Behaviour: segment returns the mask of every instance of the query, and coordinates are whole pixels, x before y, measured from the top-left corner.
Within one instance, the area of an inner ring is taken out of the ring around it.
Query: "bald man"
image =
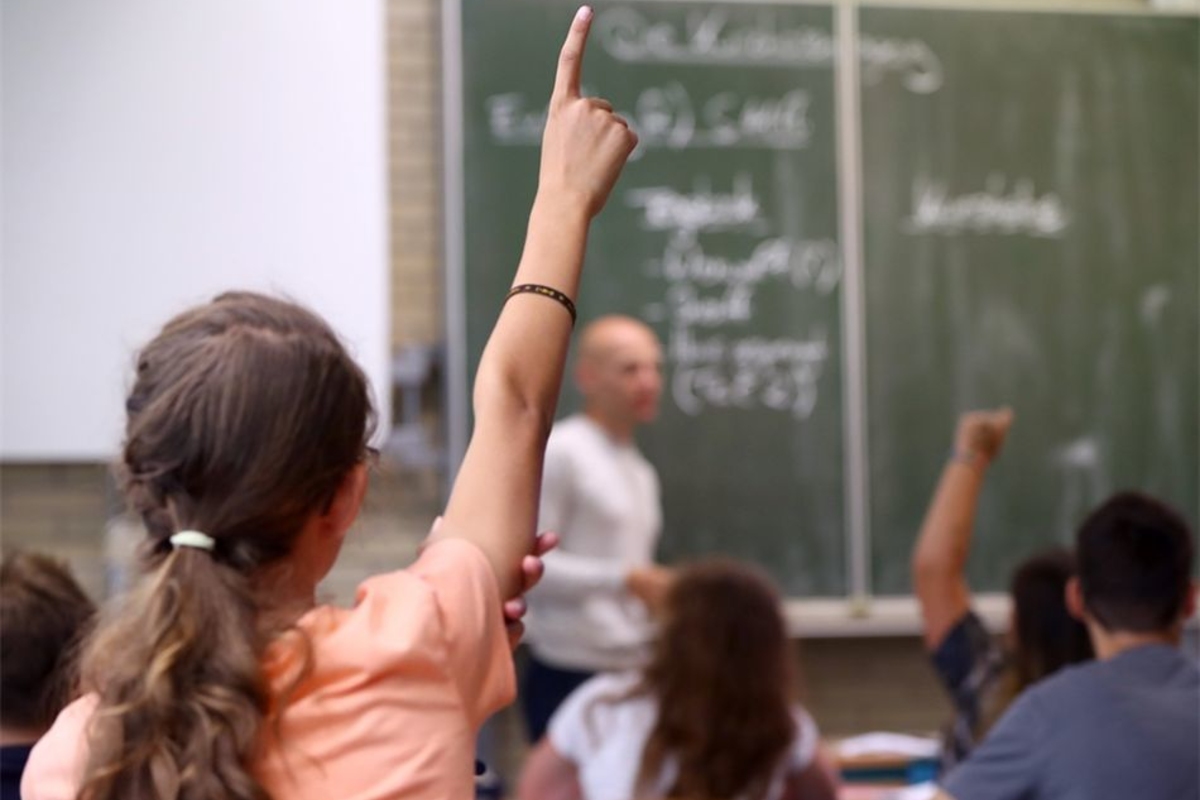
[[[662,387],[662,349],[654,332],[642,322],[626,316],[608,316],[595,320],[581,333],[574,378],[584,400],[584,410],[555,424],[547,446],[538,529],[557,532],[562,543],[545,558],[545,573],[540,585],[529,595],[528,638],[531,656],[521,695],[531,742],[541,738],[556,707],[578,686],[599,671],[625,670],[642,665],[653,630],[650,617],[669,585],[671,572],[652,563],[661,528],[660,488],[657,474],[633,441],[636,429],[656,418]]]

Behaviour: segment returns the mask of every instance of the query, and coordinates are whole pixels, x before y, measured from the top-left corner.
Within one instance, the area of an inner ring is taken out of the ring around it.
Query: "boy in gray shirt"
[[[1086,623],[1098,661],[1066,669],[1025,692],[963,765],[946,777],[940,799],[963,800],[1195,800],[1200,797],[1200,669],[1178,649],[1183,623],[1195,610],[1195,591],[1192,583],[1193,541],[1186,523],[1172,509],[1144,495],[1125,493],[1112,498],[1089,516],[1079,530],[1077,541],[1078,576],[1067,585],[1067,605]]]

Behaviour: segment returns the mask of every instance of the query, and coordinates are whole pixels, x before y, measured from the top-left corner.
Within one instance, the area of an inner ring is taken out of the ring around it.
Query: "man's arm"
[[[914,589],[922,614],[925,646],[929,651],[936,650],[955,624],[970,608],[971,597],[965,574],[978,499],[987,467],[999,452],[1012,421],[1011,409],[975,411],[963,415],[958,424],[954,455],[944,468],[921,529],[912,557],[912,577]]]
[[[557,532],[563,545],[545,557],[545,572],[538,589],[539,596],[569,602],[577,602],[598,592],[621,593],[629,591],[652,608],[658,606],[670,583],[671,570],[653,565],[647,565],[631,568],[618,560],[584,555],[572,551],[578,534],[573,525],[574,505],[576,501],[574,464],[560,440],[552,437],[547,448],[539,511],[538,529]]]

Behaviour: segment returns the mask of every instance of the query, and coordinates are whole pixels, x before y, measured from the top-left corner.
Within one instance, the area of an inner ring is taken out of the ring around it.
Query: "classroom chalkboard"
[[[1199,25],[1195,18],[860,8],[857,98],[861,138],[839,127],[836,13],[830,4],[599,2],[584,68],[584,91],[609,97],[643,140],[592,233],[579,305],[581,320],[616,311],[648,320],[664,341],[666,390],[660,419],[638,437],[663,479],[666,560],[718,551],[755,560],[770,569],[791,597],[908,593],[907,557],[959,411],[977,404],[1009,402],[1019,415],[1009,450],[988,487],[972,579],[980,589],[1002,588],[1009,565],[1033,548],[1062,538],[1087,506],[1118,485],[1155,490],[1200,519],[1198,164]],[[576,4],[562,0],[449,0],[458,46],[446,52],[462,82],[446,88],[461,142],[461,186],[452,187],[448,231],[460,302],[451,367],[472,375],[519,255],[535,185],[540,133],[557,51]],[[865,384],[865,474],[848,469],[851,377]],[[861,198],[861,261],[848,260],[842,212],[847,190]],[[857,480],[867,503],[866,548],[850,548],[848,503]],[[847,351],[847,331],[856,324],[865,335],[862,353]],[[845,169],[847,153],[861,153],[861,182]],[[578,407],[568,387],[562,411]]]
[[[924,93],[902,93],[882,83],[862,89],[866,313],[873,589],[884,594],[908,590],[907,555],[950,441],[953,416],[963,408],[1009,404],[1017,415],[1011,438],[982,499],[971,577],[977,586],[1000,587],[1016,561],[1049,542],[1069,542],[1078,519],[1114,489],[1134,486],[1172,500],[1196,523],[1200,501],[1200,393],[1196,384],[1200,357],[1200,147],[1197,100],[1200,95],[1200,20],[1158,17],[999,13],[868,8],[859,17],[863,36],[921,40],[940,63],[935,87]]]

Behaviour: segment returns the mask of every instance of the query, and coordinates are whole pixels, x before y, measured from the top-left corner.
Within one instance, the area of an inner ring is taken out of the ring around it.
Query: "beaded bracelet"
[[[572,326],[577,322],[577,312],[574,302],[565,294],[553,288],[539,284],[521,284],[511,288],[505,298],[505,303],[514,296],[525,293],[533,293],[558,301],[569,313],[571,318]]]

